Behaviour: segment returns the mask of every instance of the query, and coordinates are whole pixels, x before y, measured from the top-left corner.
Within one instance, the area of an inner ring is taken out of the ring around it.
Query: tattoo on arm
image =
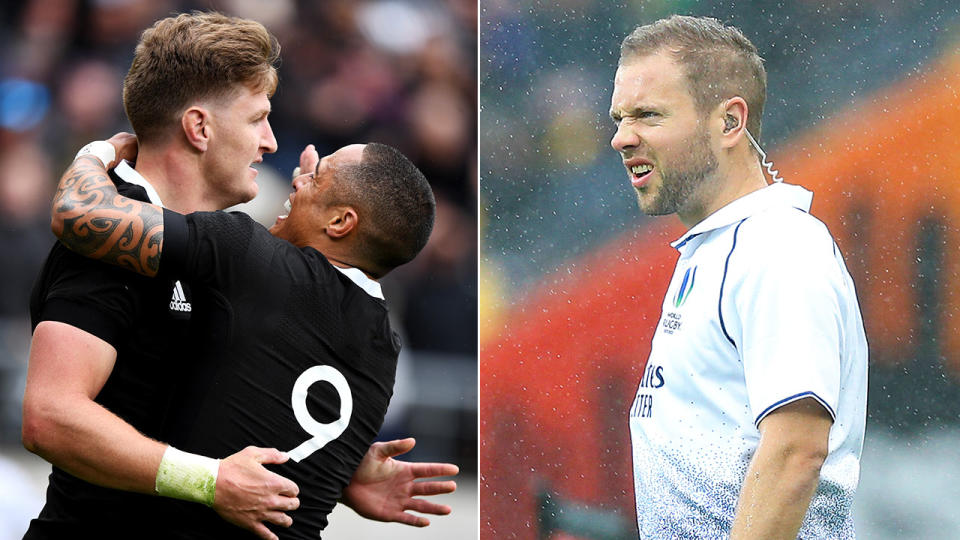
[[[163,213],[160,207],[121,196],[108,176],[104,167],[96,157],[84,156],[74,162],[62,177],[54,198],[52,224],[53,233],[70,249],[84,256],[120,266],[147,276],[155,276],[158,270],[163,240]]]

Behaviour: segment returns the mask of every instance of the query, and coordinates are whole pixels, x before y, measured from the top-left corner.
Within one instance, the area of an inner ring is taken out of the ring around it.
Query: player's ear
[[[337,207],[336,211],[332,217],[327,222],[325,229],[326,234],[332,238],[337,239],[345,237],[357,228],[357,212],[351,207],[347,206],[345,207]]]
[[[197,106],[192,106],[185,111],[181,118],[181,126],[188,143],[202,153],[208,149],[210,130],[210,113],[205,108]]]

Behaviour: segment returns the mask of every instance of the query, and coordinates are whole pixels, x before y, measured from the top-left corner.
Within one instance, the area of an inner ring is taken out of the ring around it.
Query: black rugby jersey
[[[168,441],[182,450],[214,457],[225,457],[250,445],[277,448],[300,458],[269,468],[299,484],[301,507],[290,514],[294,521],[292,528],[270,527],[282,538],[318,538],[329,514],[381,427],[392,392],[400,343],[389,323],[385,301],[368,294],[313,248],[299,248],[275,237],[243,213],[203,212],[185,216],[165,210],[161,275],[190,280],[196,290],[205,289],[217,300],[216,314],[207,321],[208,330],[219,336],[217,350],[208,350],[189,378],[168,427]],[[198,505],[181,504],[187,519],[177,519],[183,537],[209,538],[244,537],[248,534],[220,519],[214,512]],[[201,350],[202,342],[190,349]]]
[[[179,293],[188,305],[191,299],[187,283],[177,285],[173,280],[151,279],[77,255],[58,242],[51,250],[32,291],[30,309],[33,328],[43,321],[63,322],[96,336],[112,345],[118,353],[114,368],[95,400],[149,437],[160,437],[177,372],[183,369],[184,356],[176,351],[191,341],[188,322],[191,314],[173,302]],[[54,466],[50,475],[45,504],[38,518],[33,520],[25,538],[79,538],[89,534],[102,538],[129,538],[133,530],[155,531],[151,524],[168,501],[162,498],[101,487],[84,481]],[[120,180],[110,172],[122,195],[145,201],[147,196],[143,188]]]

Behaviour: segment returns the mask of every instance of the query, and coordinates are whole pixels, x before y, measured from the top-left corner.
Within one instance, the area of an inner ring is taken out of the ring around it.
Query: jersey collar
[[[119,177],[126,182],[137,185],[145,189],[147,193],[150,203],[163,207],[164,206],[157,192],[151,184],[125,160],[121,160],[114,170]]]
[[[332,266],[346,276],[369,295],[385,301],[380,284],[367,276],[363,271],[357,268],[342,268],[334,265]]]
[[[683,236],[670,245],[676,249],[680,249],[690,239],[700,234],[733,224],[751,216],[773,207],[784,206],[796,208],[808,213],[812,202],[813,193],[800,186],[783,183],[775,183],[739,198],[729,203],[706,218],[687,231]]]

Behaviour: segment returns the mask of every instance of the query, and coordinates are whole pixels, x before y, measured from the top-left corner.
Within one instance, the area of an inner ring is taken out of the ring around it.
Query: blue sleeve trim
[[[725,326],[722,311],[722,304],[723,292],[729,264],[730,258],[733,252],[736,247],[739,228],[747,218],[744,218],[739,222],[734,230],[732,245],[725,262],[722,280],[720,287],[720,292],[718,302],[718,312],[721,329],[725,337],[735,349],[737,348],[736,344],[729,334]]]
[[[759,427],[759,423],[770,413],[776,409],[787,404],[809,397],[814,399],[824,407],[830,415],[832,420],[836,422],[836,416],[835,412],[828,403],[814,392],[810,391],[805,391],[780,400],[766,408],[755,420],[755,426]]]

